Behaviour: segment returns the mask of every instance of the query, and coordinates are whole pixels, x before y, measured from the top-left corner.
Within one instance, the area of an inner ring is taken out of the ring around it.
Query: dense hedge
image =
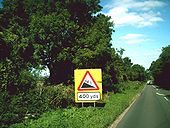
[[[30,118],[34,119],[39,117],[43,112],[53,109],[60,108],[64,108],[75,105],[74,104],[74,93],[73,86],[65,86],[61,85],[55,86],[49,86],[45,87],[41,85],[40,85],[35,88],[36,89],[31,90],[27,93],[21,93],[17,95],[10,95],[6,92],[1,91],[0,94],[0,105],[1,103],[0,110],[0,114],[1,112],[0,119],[0,125],[4,127],[19,122],[23,121],[25,119]]]

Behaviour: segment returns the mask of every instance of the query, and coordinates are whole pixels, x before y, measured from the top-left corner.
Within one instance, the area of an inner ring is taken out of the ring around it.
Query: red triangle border
[[[80,81],[80,85],[78,87],[78,91],[91,90],[99,90],[99,88],[97,84],[92,76],[89,71],[86,71],[86,72],[81,82]],[[98,88],[92,88],[82,89],[80,88],[87,74],[89,74],[90,77],[96,86]]]

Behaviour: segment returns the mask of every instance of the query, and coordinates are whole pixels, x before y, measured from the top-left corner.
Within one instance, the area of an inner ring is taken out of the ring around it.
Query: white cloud
[[[126,39],[124,40],[133,39],[137,39],[137,38],[145,36],[142,34],[127,34],[121,37],[118,38],[121,39]]]
[[[119,44],[120,42],[122,43],[133,44],[146,42],[151,40],[149,39],[144,35],[142,34],[126,34],[126,35],[119,37],[118,42]]]
[[[131,9],[131,8],[136,9],[137,9],[141,10],[146,11],[157,8],[162,7],[166,5],[165,3],[159,0],[146,0],[142,1],[136,0],[120,0],[122,1],[118,0],[113,0],[114,4],[113,2],[112,7],[110,6],[112,9],[114,6],[118,6],[125,7]]]
[[[114,0],[112,4],[106,6],[104,7],[108,8],[108,13],[107,11],[106,15],[111,16],[112,19],[116,26],[120,27],[121,26],[129,26],[127,25],[138,27],[142,27],[151,26],[156,23],[163,21],[163,18],[161,17],[161,13],[156,9],[164,7],[166,5],[164,2],[156,0],[146,0],[142,2],[140,0],[140,2],[136,0]]]

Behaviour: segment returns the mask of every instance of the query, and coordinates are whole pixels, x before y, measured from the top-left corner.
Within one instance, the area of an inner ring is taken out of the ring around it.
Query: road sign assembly
[[[102,74],[101,69],[78,69],[74,70],[75,89],[75,102],[79,103],[84,102],[96,102],[102,100]]]

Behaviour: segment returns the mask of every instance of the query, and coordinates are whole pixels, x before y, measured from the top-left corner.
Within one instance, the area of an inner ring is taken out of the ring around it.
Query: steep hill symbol
[[[79,91],[88,90],[99,90],[99,88],[97,84],[92,76],[89,71],[87,71],[84,76],[78,88]]]

